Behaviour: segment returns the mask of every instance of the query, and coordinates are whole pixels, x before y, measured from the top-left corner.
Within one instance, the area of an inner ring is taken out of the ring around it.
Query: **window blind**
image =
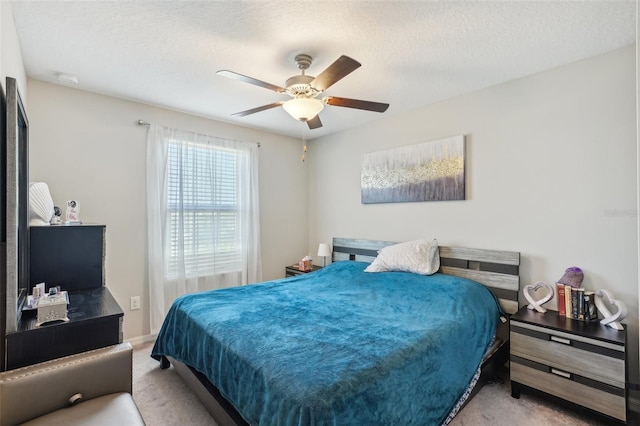
[[[238,176],[238,151],[205,145],[170,142],[168,146],[168,197],[167,204],[169,212],[169,233],[170,242],[167,255],[167,279],[179,276],[195,277],[240,270],[241,260],[241,245],[239,239]]]

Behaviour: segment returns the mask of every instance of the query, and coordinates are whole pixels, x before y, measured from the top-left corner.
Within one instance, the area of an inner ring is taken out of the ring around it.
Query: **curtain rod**
[[[141,126],[150,126],[150,123],[145,121],[141,119],[138,119],[136,123]],[[256,143],[256,144],[260,149],[261,145],[260,143]]]

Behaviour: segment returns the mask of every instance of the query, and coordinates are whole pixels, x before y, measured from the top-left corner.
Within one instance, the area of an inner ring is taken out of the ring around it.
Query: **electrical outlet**
[[[140,308],[140,296],[135,296],[130,298],[130,310],[139,310]]]

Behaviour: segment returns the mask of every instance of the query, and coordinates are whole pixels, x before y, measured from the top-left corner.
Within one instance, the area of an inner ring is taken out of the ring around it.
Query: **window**
[[[169,243],[167,247],[166,268],[167,280],[180,276],[195,277],[235,271],[241,269],[240,216],[238,197],[238,160],[239,154],[236,150],[192,143],[168,142],[167,198]]]
[[[150,299],[150,326],[152,334],[159,332],[166,313],[176,298],[189,293],[212,290],[258,282],[262,279],[260,246],[258,144],[185,131],[151,124],[147,137],[146,178],[149,295]]]

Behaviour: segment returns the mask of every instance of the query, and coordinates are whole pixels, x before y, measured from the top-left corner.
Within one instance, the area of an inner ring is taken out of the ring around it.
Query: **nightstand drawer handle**
[[[553,341],[567,345],[571,345],[571,340],[554,336],[550,336],[550,340]]]
[[[551,369],[551,373],[569,379],[571,379],[571,374],[563,371],[552,368]]]

